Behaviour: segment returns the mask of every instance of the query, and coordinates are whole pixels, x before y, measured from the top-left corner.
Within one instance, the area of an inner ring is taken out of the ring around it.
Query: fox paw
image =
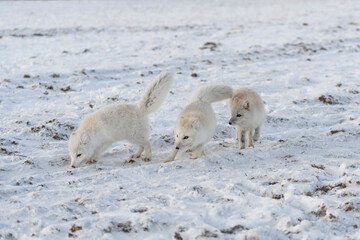
[[[144,162],[148,162],[152,160],[150,159],[152,158],[146,157],[143,159]]]
[[[132,159],[135,158],[139,158],[141,156],[138,154],[133,154],[129,157]]]
[[[86,164],[90,164],[91,165],[96,163],[98,161],[94,159],[90,160],[89,159],[86,163]]]

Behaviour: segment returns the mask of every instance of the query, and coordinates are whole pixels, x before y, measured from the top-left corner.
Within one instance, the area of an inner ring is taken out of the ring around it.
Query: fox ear
[[[191,126],[196,129],[199,127],[200,123],[198,119],[196,119],[192,121],[192,125]]]
[[[243,105],[244,109],[249,110],[250,109],[250,105],[249,101],[245,101]]]
[[[89,135],[87,133],[83,133],[80,138],[80,144],[83,145],[88,143]]]

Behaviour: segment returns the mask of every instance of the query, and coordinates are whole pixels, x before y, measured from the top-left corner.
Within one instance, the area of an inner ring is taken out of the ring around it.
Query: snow
[[[359,114],[360,70],[360,1],[165,1],[138,1],[70,1],[0,2],[0,173],[0,239],[297,239],[360,239],[360,118]],[[116,102],[136,103],[151,80],[165,68],[176,73],[173,87],[161,108],[150,116],[153,161],[129,163],[129,157],[137,147],[125,141],[112,145],[96,164],[88,164],[76,169],[71,169],[67,147],[68,136],[84,116],[103,106]],[[227,101],[212,104],[217,116],[217,131],[212,141],[204,147],[207,156],[191,161],[186,153],[179,154],[175,162],[163,163],[172,148],[174,126],[177,115],[187,103],[192,91],[202,84],[227,84],[235,88],[248,87],[257,91],[266,103],[268,116],[259,141],[254,148],[238,149],[234,129],[228,123]]]

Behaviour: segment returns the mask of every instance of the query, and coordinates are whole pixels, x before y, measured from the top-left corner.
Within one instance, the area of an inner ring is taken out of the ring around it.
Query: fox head
[[[200,124],[199,119],[195,118],[189,118],[181,116],[178,120],[174,133],[175,140],[174,147],[178,150],[191,150],[197,146],[198,138],[197,140],[198,134],[198,130],[200,126]]]
[[[80,131],[76,130],[70,135],[69,144],[69,149],[71,160],[71,167],[74,168],[78,167],[82,162],[89,160],[93,154],[93,151],[91,147],[90,137],[88,133],[81,133]]]
[[[240,99],[241,98],[235,97],[237,98],[231,99],[229,106],[229,111],[231,115],[231,117],[229,123],[231,125],[235,125],[244,126],[248,125],[249,121],[251,118],[251,109],[252,107],[249,101]]]

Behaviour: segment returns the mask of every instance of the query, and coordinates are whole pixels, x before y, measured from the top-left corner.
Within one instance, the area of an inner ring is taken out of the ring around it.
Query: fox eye
[[[175,136],[178,138],[178,135]]]
[[[76,158],[77,156],[77,158],[81,156],[83,154],[77,154]]]
[[[183,140],[184,139],[188,139],[190,137],[188,136],[184,136]]]
[[[241,117],[242,115],[241,114],[237,114],[237,117]]]

